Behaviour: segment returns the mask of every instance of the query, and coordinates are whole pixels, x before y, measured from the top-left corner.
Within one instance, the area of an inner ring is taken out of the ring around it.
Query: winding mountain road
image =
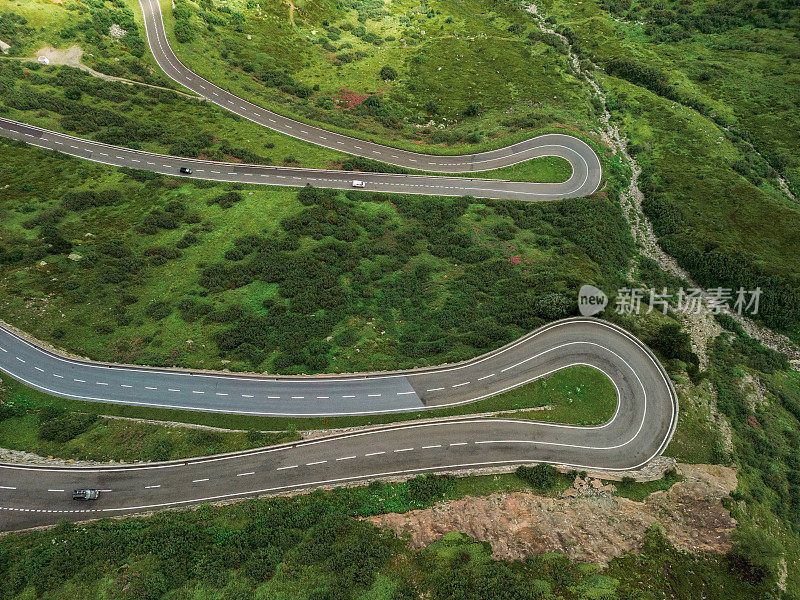
[[[389,426],[237,454],[138,466],[95,468],[55,468],[0,464],[0,529],[20,528],[56,522],[61,519],[81,520],[385,476],[525,462],[548,462],[580,468],[623,470],[639,467],[663,451],[677,424],[677,397],[664,369],[643,343],[620,328],[594,319],[576,318],[550,324],[498,350],[470,361],[444,367],[366,376],[260,377],[184,372],[96,364],[59,357],[4,331],[0,348],[0,368],[32,386],[69,397],[76,397],[70,390],[79,389],[85,399],[271,415],[273,407],[285,414],[308,414],[309,406],[321,407],[310,414],[340,414],[344,412],[375,412],[412,407],[417,410],[476,400],[522,384],[571,365],[590,365],[608,375],[618,391],[618,408],[612,419],[598,427],[583,427],[510,419],[467,418],[421,424]],[[97,501],[87,505],[71,501],[70,491],[80,486],[105,490]],[[185,393],[179,405],[171,403],[169,391],[159,388],[177,381]],[[281,394],[282,399],[274,403],[269,396]],[[211,390],[227,389],[222,397]],[[414,392],[402,397],[399,388]]]
[[[0,327],[0,369],[28,385],[54,395],[90,401],[257,415],[339,415],[418,411],[470,402],[505,391],[572,365],[589,365],[604,372],[616,386],[619,407],[611,420],[601,426],[583,427],[510,419],[470,418],[385,427],[241,453],[156,464],[93,468],[69,468],[0,464],[0,529],[9,530],[54,523],[61,519],[84,520],[361,480],[375,477],[526,462],[547,462],[579,468],[622,470],[640,467],[663,451],[675,430],[678,411],[677,395],[663,367],[643,343],[621,328],[595,319],[575,318],[552,323],[494,352],[460,364],[392,373],[298,377],[239,375],[98,363],[54,353],[7,327]],[[356,177],[376,191],[548,201],[595,192],[603,177],[599,159],[587,144],[571,136],[554,134],[535,138],[498,150],[467,156],[430,156],[399,150],[305,125],[251,104],[202,79],[180,63],[170,49],[156,0],[141,0],[149,46],[158,63],[170,77],[214,103],[262,125],[312,143],[414,169],[452,173],[487,170],[546,155],[563,156],[574,168],[567,183],[544,184],[438,176],[397,175],[242,165],[165,156],[97,143],[0,118],[0,135],[94,161],[176,175],[180,167],[191,166],[197,178],[278,185],[350,188]],[[97,501],[83,504],[71,500],[71,490],[83,487],[104,489]]]
[[[379,192],[453,196],[468,195],[481,198],[529,201],[546,201],[591,195],[602,182],[602,167],[599,158],[590,146],[574,136],[562,134],[541,135],[503,148],[469,155],[440,156],[411,152],[343,135],[296,121],[258,106],[231,93],[200,77],[180,62],[168,44],[158,0],[140,0],[149,47],[157,63],[169,77],[212,103],[265,127],[304,141],[336,150],[415,170],[443,173],[466,173],[490,170],[545,156],[560,156],[570,163],[573,172],[566,181],[558,183],[537,183],[432,175],[373,173],[229,163],[163,155],[110,145],[55,132],[7,119],[0,119],[0,135],[95,162],[150,171],[175,176],[229,182],[300,187],[307,185],[338,189],[352,189],[354,180],[364,181],[366,190]],[[181,167],[192,168],[192,174],[180,174]]]

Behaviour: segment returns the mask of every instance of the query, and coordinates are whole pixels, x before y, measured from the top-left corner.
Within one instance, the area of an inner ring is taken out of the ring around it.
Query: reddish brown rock
[[[424,547],[451,531],[463,532],[477,540],[491,542],[494,558],[520,560],[531,554],[555,551],[565,552],[573,558],[603,564],[622,553],[638,551],[645,532],[656,523],[676,546],[691,551],[725,551],[730,547],[729,534],[735,523],[721,501],[736,485],[735,470],[715,465],[680,465],[678,471],[685,478],[666,491],[653,493],[643,503],[613,496],[607,491],[590,489],[591,493],[578,493],[575,489],[567,490],[578,497],[545,498],[524,491],[478,498],[470,497],[403,514],[380,515],[367,519],[380,527],[393,529],[398,536],[408,535],[412,547]]]

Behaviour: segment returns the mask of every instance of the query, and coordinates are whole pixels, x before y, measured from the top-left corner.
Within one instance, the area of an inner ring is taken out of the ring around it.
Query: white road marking
[[[66,490],[62,489],[49,489],[46,491],[51,492],[63,492]]]
[[[278,467],[276,470],[280,471],[281,470],[293,469],[298,467],[298,465],[292,465],[288,466]]]
[[[453,388],[461,387],[462,386],[467,385],[471,382],[468,381],[466,382],[465,382],[457,384],[450,386]]]
[[[381,455],[386,454],[386,452],[384,451],[378,451],[374,452],[368,453],[363,456],[367,457]]]
[[[161,487],[160,483],[159,485],[154,485],[144,486],[144,489],[156,489]]]
[[[392,451],[395,453],[400,453],[404,452],[413,451],[414,450],[413,446],[412,448],[408,448],[396,449]]]
[[[340,461],[349,460],[357,458],[357,456],[353,455],[355,456],[350,456],[338,458],[337,457],[336,461]]]
[[[444,387],[437,387],[439,388],[434,388],[428,389],[425,391],[429,392],[438,391],[445,389]]]
[[[200,479],[192,480],[192,483],[197,483],[202,482],[209,481],[209,478],[204,478]]]
[[[467,442],[461,442],[457,443],[452,443],[448,444],[452,447],[453,446],[460,446],[467,445]]]
[[[493,373],[479,378],[478,377],[477,381],[481,381],[489,378],[494,376],[495,374]]]
[[[240,473],[235,476],[239,477],[244,476],[249,476],[254,475],[255,472],[247,472],[243,473]]]
[[[0,489],[16,490],[17,488],[13,486],[0,486]]]
[[[319,460],[321,461],[309,462],[311,463],[306,463],[306,466],[313,466],[326,463],[329,461],[325,460]]]
[[[440,444],[436,445],[430,445],[422,446],[422,449],[431,449],[440,448],[443,446]]]

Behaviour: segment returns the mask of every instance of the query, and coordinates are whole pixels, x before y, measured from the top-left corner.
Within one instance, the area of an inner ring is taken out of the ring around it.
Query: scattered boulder
[[[126,35],[127,31],[121,28],[119,24],[113,23],[109,28],[109,36],[118,39],[120,39]]]

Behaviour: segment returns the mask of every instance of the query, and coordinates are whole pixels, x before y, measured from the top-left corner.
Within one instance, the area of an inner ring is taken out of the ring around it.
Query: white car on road
[[[354,180],[352,183],[353,188],[354,187],[358,187],[363,188],[365,187],[365,182],[360,180]]]

